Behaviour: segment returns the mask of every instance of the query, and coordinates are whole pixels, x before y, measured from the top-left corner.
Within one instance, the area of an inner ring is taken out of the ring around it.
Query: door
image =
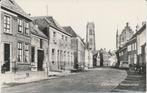
[[[43,71],[43,67],[44,55],[44,51],[42,50],[38,50],[38,71]]]
[[[6,44],[5,42],[4,47],[4,66],[6,69],[6,71],[10,71],[10,44]]]

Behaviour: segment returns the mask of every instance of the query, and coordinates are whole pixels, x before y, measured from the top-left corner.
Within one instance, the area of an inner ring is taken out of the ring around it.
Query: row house
[[[71,47],[74,52],[74,69],[83,68],[84,68],[85,64],[85,44],[82,38],[76,34],[74,30],[69,26],[64,26],[66,27],[63,27],[67,33],[69,33],[71,36]]]
[[[138,65],[144,67],[146,66],[146,58],[147,60],[146,55],[146,50],[147,52],[146,43],[146,23],[143,22],[143,24],[141,28],[136,32],[137,36],[136,34],[137,42],[137,57]]]
[[[43,16],[39,17],[33,17],[33,23],[37,24],[39,29],[42,30],[45,35],[49,38],[48,43],[49,49],[48,47],[49,51],[48,49],[49,57],[48,56],[49,60],[49,66],[50,70],[55,71],[65,70],[69,70],[72,69],[72,68],[74,64],[73,65],[74,55],[73,50],[71,48],[71,35],[66,32],[56,21],[56,20],[52,18],[54,17],[46,16]]]
[[[122,65],[127,64],[125,67],[127,67],[128,68],[134,66],[138,65],[137,66],[145,67],[146,61],[146,24],[142,24],[144,25],[138,30],[137,30],[135,34],[133,34],[133,36],[128,40],[127,41],[123,46],[118,49],[116,53],[117,53],[118,56],[117,56],[119,64],[121,64],[118,66],[123,67],[124,67],[124,66]]]
[[[136,65],[137,63],[137,48],[135,47],[137,47],[136,43],[137,45],[136,41],[137,43],[137,39],[135,35],[135,33],[132,38],[129,40],[128,41],[126,44],[127,48],[127,54],[128,60],[128,64],[130,64],[130,66]]]
[[[132,38],[129,39],[127,43],[126,41],[126,43],[123,47],[119,49],[119,55],[120,67],[123,67],[123,64],[127,64],[126,68],[127,67],[128,69],[129,66],[133,66],[137,64],[137,52],[136,45],[137,47],[136,43],[137,44],[135,33],[132,37]]]
[[[48,70],[49,65],[48,60],[48,37],[41,31],[40,30],[38,27],[39,26],[32,23],[31,24],[30,28],[31,30],[31,70],[34,71],[43,71]]]
[[[31,59],[29,55],[30,55],[31,46],[30,25],[31,20],[28,14],[26,14],[14,0],[1,0],[0,13],[0,33],[0,54],[1,52],[0,59],[0,67],[5,67],[6,72],[7,71],[20,70],[26,71],[24,70],[30,70],[30,59]]]
[[[74,68],[84,67],[85,63],[85,44],[82,38],[76,34],[76,37],[72,34],[74,31],[71,33],[65,28],[70,28],[68,27],[61,27],[54,18],[50,16],[32,17],[23,11],[21,7],[13,0],[1,0],[0,17],[0,23],[1,27],[0,32],[0,46],[1,50],[0,51],[3,55],[0,55],[0,69],[2,68],[1,67],[7,71],[39,71],[50,70],[55,71],[66,70],[70,70]]]
[[[128,41],[129,40],[132,38],[133,34],[134,33],[129,25],[129,23],[126,23],[126,25],[119,36],[118,31],[117,29],[116,40],[116,46],[117,50],[116,54],[118,59],[118,66],[120,66],[120,67],[124,65],[122,64],[127,64],[127,66],[126,66],[128,69],[128,57],[127,52],[128,54],[127,50],[128,52],[127,48],[128,48],[126,44]]]

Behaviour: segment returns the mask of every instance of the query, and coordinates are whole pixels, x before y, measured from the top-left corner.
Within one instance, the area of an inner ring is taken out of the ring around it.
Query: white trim
[[[5,16],[11,17],[10,18],[10,32],[5,32],[4,29],[4,19],[3,21],[3,25],[2,23],[3,27],[3,33],[13,34],[13,25],[12,27],[13,23],[12,16],[11,16],[8,14],[4,13],[3,20]]]

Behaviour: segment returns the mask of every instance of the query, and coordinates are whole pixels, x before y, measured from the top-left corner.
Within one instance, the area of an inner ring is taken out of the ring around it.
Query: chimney
[[[30,12],[28,15],[29,16],[31,16]]]

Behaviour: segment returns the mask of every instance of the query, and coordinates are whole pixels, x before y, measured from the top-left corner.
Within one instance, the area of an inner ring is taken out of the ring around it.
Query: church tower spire
[[[97,50],[95,48],[96,45],[95,42],[95,26],[93,22],[88,22],[86,28],[86,38],[87,48],[93,51]]]
[[[117,51],[119,47],[119,37],[118,32],[118,28],[117,26],[116,37],[116,47]]]

